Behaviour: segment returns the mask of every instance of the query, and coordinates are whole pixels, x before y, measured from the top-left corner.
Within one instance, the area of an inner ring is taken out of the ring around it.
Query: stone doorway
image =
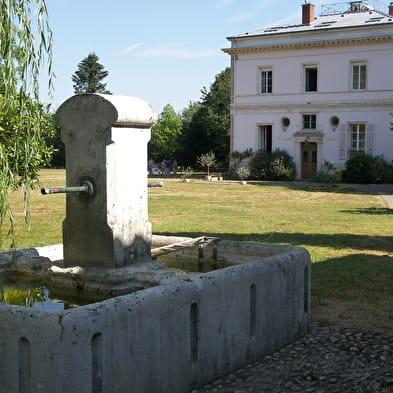
[[[317,173],[317,143],[303,142],[301,145],[301,154],[302,158],[301,171],[301,179],[310,179],[315,177]]]

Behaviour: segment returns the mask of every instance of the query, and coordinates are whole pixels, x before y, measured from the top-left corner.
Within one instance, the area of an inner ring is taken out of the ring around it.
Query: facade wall
[[[301,177],[301,144],[305,139],[318,144],[318,169],[326,159],[335,164],[338,169],[343,168],[350,153],[350,139],[348,128],[350,123],[364,123],[370,135],[368,139],[369,148],[367,152],[376,155],[383,155],[388,161],[393,160],[393,133],[390,129],[391,115],[393,104],[393,78],[389,77],[390,67],[393,62],[393,48],[391,43],[375,43],[328,46],[316,48],[306,48],[266,50],[255,53],[241,53],[234,55],[232,63],[233,79],[232,131],[233,135],[232,151],[242,151],[251,148],[255,151],[259,149],[258,140],[258,125],[272,125],[272,150],[278,148],[287,150],[294,158],[298,169],[298,177]],[[365,62],[367,66],[367,85],[365,90],[352,90],[352,62]],[[317,70],[317,92],[305,92],[305,66],[315,66]],[[272,93],[261,94],[261,70],[272,70]],[[316,114],[316,130],[305,130],[302,123],[303,114]],[[281,121],[284,116],[290,120],[289,127],[283,127]],[[333,116],[339,117],[339,126],[332,126],[331,121]],[[263,38],[258,45],[263,46]]]

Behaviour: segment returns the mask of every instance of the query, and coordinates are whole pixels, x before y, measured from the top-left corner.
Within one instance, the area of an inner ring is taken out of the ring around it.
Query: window
[[[350,147],[352,152],[365,152],[366,150],[366,125],[364,124],[351,124],[349,125],[350,129]]]
[[[317,91],[317,87],[318,71],[317,67],[315,65],[313,66],[305,66],[304,71],[305,69],[305,91],[308,92],[312,92]]]
[[[316,129],[316,114],[304,114],[303,117],[303,129]]]
[[[364,62],[358,62],[356,63],[352,63],[352,89],[355,90],[362,90],[366,89],[367,79],[367,64]]]
[[[281,119],[281,123],[282,127],[288,127],[290,124],[290,119],[286,117],[284,117]]]
[[[359,152],[365,153],[370,155],[374,155],[374,150],[376,135],[375,124],[354,122],[352,123],[344,124],[340,124],[339,129],[339,159],[344,160]]]
[[[261,86],[260,93],[263,94],[268,94],[272,93],[272,69],[268,68],[263,68],[265,69],[261,69],[260,73],[261,83],[260,88]]]
[[[263,151],[270,152],[272,151],[272,125],[261,125],[263,126],[258,126],[258,149]]]
[[[332,126],[333,127],[335,128],[339,126],[340,122],[340,119],[336,116],[334,116],[330,118],[330,122]]]

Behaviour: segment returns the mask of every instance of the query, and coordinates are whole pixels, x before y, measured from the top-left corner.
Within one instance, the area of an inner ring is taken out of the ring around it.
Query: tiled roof
[[[373,10],[369,10],[364,12],[349,13],[344,13],[332,15],[324,15],[317,18],[310,24],[293,24],[269,27],[230,37],[227,39],[233,39],[245,37],[272,35],[296,32],[306,32],[353,27],[360,27],[387,24],[393,24],[393,16],[389,15]]]

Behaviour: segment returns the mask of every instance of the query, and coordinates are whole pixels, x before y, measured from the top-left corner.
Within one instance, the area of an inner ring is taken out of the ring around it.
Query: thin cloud
[[[226,20],[225,22],[229,24],[234,24],[246,21],[252,19],[255,15],[255,14],[248,12],[243,12],[245,13],[240,13],[233,16],[227,19]]]
[[[170,44],[158,46],[154,46],[150,48],[145,49],[139,52],[139,54],[145,57],[163,57],[183,59],[193,59],[207,57],[216,55],[220,52],[217,50],[196,50],[189,48],[190,44],[188,43],[174,43]]]
[[[138,43],[135,43],[126,48],[123,52],[125,54],[143,45],[144,44],[140,42],[136,42]]]

